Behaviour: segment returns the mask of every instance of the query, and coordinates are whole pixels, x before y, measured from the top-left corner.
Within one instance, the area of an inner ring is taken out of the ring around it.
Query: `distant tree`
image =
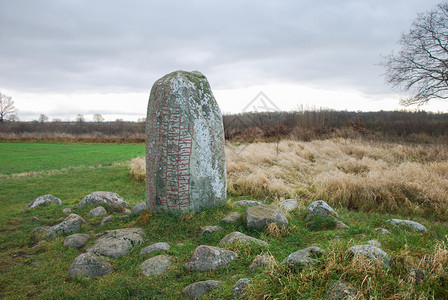
[[[404,105],[414,104],[421,105],[434,98],[444,99],[448,99],[448,1],[438,5],[430,11],[419,14],[415,21],[412,23],[410,31],[402,36],[399,42],[401,46],[401,50],[396,54],[393,53],[385,57],[383,64],[386,69],[385,75],[387,83],[412,95],[399,101]]]
[[[49,119],[48,116],[47,116],[44,114],[40,114],[38,121],[41,123],[48,122]]]
[[[146,117],[141,117],[143,118],[138,118],[137,121],[139,123],[145,123],[146,121]]]
[[[19,117],[18,117],[17,113],[13,113],[15,114],[10,114],[8,118],[8,121],[11,122],[17,122],[19,121]]]
[[[52,122],[57,123],[61,122],[63,121],[59,118],[54,118],[53,117]]]
[[[75,119],[77,123],[83,123],[85,122],[85,118],[84,115],[80,114],[79,113],[76,117],[76,119]]]
[[[94,114],[93,119],[94,122],[100,123],[104,121],[105,120],[101,114]]]
[[[15,114],[16,110],[15,105],[14,107],[14,102],[12,99],[12,97],[4,95],[5,94],[0,93],[0,122],[3,122],[6,118],[8,115]]]
[[[123,123],[124,121],[124,119],[120,118],[118,118],[114,121],[118,123]]]

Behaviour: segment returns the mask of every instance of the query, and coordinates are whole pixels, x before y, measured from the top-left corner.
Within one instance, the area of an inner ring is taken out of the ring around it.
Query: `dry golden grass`
[[[226,149],[228,186],[228,193],[235,196],[246,196],[254,198],[269,198],[275,202],[287,198],[298,198],[308,200],[323,199],[330,203],[353,209],[368,211],[416,213],[421,215],[434,216],[446,221],[448,214],[448,148],[443,145],[407,145],[388,143],[371,143],[359,140],[341,139],[317,140],[309,142],[283,141],[279,143],[258,143],[236,146],[228,145]],[[142,158],[139,162],[142,167],[136,166],[132,168],[133,176],[142,172],[144,179],[144,162]]]
[[[130,163],[129,162],[130,170],[130,175],[134,177],[137,181],[144,181],[145,179],[146,173],[146,169],[145,158],[141,157],[137,157],[137,158],[132,159]]]

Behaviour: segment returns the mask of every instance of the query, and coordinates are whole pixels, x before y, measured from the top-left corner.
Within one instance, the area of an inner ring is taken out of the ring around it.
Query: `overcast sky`
[[[174,70],[199,70],[207,76],[223,112],[240,112],[262,90],[279,109],[289,110],[301,107],[316,108],[322,107],[340,110],[386,110],[399,109],[399,94],[386,84],[382,75],[381,56],[399,49],[397,43],[402,33],[407,31],[418,12],[428,11],[441,1],[431,0],[282,0],[264,1],[237,0],[216,1],[72,0],[0,0],[0,92],[13,97],[21,120],[35,120],[42,112],[51,118],[74,120],[78,113],[90,118],[93,113],[100,113],[109,120],[120,118],[131,120],[145,116],[149,92],[155,80]],[[448,111],[447,103],[434,101],[422,109]]]

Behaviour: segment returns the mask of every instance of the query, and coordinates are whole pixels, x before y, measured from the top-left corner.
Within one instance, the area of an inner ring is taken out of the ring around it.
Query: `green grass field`
[[[255,281],[246,294],[248,299],[323,299],[328,283],[340,279],[347,281],[356,287],[364,298],[379,299],[446,299],[448,295],[448,251],[445,243],[448,230],[446,223],[415,216],[411,219],[421,223],[429,229],[429,234],[421,234],[401,228],[393,228],[385,224],[388,218],[409,218],[398,214],[381,214],[373,212],[358,212],[335,206],[341,220],[349,226],[349,230],[310,230],[306,220],[306,211],[304,206],[291,213],[289,217],[289,229],[283,232],[275,233],[251,231],[241,224],[225,224],[218,221],[232,210],[244,213],[244,208],[231,204],[235,200],[252,198],[232,195],[226,205],[194,215],[190,214],[178,217],[168,215],[148,214],[123,220],[116,213],[112,222],[103,227],[99,226],[101,219],[87,216],[88,209],[79,210],[73,209],[84,196],[94,191],[112,191],[118,193],[133,206],[144,201],[145,193],[144,183],[135,181],[129,174],[129,168],[125,165],[113,165],[99,166],[129,159],[143,153],[144,145],[132,145],[128,148],[120,145],[63,145],[59,148],[51,144],[40,156],[36,150],[32,159],[35,172],[79,166],[98,166],[94,168],[75,168],[59,173],[38,173],[31,176],[4,176],[0,178],[0,289],[0,299],[182,299],[182,289],[193,282],[204,280],[221,280],[223,285],[203,299],[231,299],[233,285],[240,278],[246,277]],[[61,222],[66,216],[61,211],[68,207],[87,220],[81,232],[89,234],[92,238],[87,247],[92,245],[96,234],[106,230],[129,227],[142,227],[146,234],[143,245],[138,245],[126,256],[117,259],[105,258],[116,268],[110,275],[97,278],[68,278],[67,271],[74,259],[86,249],[77,250],[63,246],[65,235],[50,241],[37,241],[32,229],[39,226],[50,226]],[[183,266],[190,258],[195,248],[200,245],[218,246],[219,242],[227,233],[238,231],[269,242],[270,246],[232,244],[224,247],[237,252],[239,256],[237,261],[226,267],[213,272],[187,272]],[[251,272],[247,269],[256,256],[262,254],[272,254],[279,263],[291,253],[308,246],[319,246],[326,252],[317,265],[296,270],[289,270],[281,267]],[[167,273],[155,278],[144,277],[138,266],[145,260],[162,252],[143,257],[139,256],[140,249],[155,242],[167,242],[173,247],[165,253],[173,258],[173,265]],[[347,250],[350,246],[365,243],[371,239],[378,239],[383,245],[383,250],[391,255],[391,269],[387,270],[373,263],[348,259]],[[64,201],[62,206],[54,205],[33,210],[24,210],[25,206],[34,199],[44,194],[52,194]],[[427,273],[425,280],[419,283],[412,282],[407,275],[410,269],[416,267],[424,268]],[[29,172],[22,164],[28,160],[17,152],[15,163],[10,163],[8,170],[15,172]],[[220,224],[224,227],[224,231],[202,236],[199,231],[200,226]],[[62,156],[52,169],[46,164],[38,164],[46,157],[51,157],[51,152]],[[77,154],[66,162],[61,152],[64,146],[68,149],[76,149]],[[373,230],[377,227],[389,228],[393,235],[379,235]],[[106,162],[99,160],[106,149],[116,157]],[[34,144],[22,145],[22,149],[39,148]],[[273,201],[264,197],[257,200],[269,203]],[[310,200],[299,199],[305,206]],[[86,162],[85,157],[92,158]]]

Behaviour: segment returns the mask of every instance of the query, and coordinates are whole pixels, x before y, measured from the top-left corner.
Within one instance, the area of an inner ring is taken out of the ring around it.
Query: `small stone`
[[[164,242],[159,242],[146,247],[142,249],[141,248],[140,255],[142,256],[146,255],[152,252],[159,251],[166,251],[170,249],[171,247],[168,243]]]
[[[90,216],[99,217],[103,216],[107,214],[107,212],[105,208],[101,206],[99,206],[89,211],[88,215]]]
[[[270,245],[266,242],[255,238],[244,234],[240,232],[233,232],[229,234],[228,234],[220,241],[219,245],[223,245],[230,244],[236,241],[240,242],[241,243],[254,243],[263,245],[267,246]]]
[[[280,227],[288,227],[288,222],[287,218],[285,214],[281,209],[276,206],[260,204],[260,205],[249,207],[246,212],[244,218],[247,228],[252,229],[258,230],[262,230],[270,224],[273,223],[277,224]]]
[[[291,254],[283,260],[281,264],[284,265],[291,267],[299,266],[300,267],[316,263],[318,260],[313,257],[315,257],[320,256],[324,254],[324,252],[321,248],[313,246],[314,247],[310,247],[303,249],[299,250]]]
[[[36,208],[40,206],[47,206],[51,204],[53,204],[62,205],[62,201],[58,198],[50,194],[46,194],[37,198],[27,205],[26,209],[31,209]]]
[[[264,254],[265,255],[258,256],[256,257],[248,268],[249,272],[252,272],[259,268],[265,267],[264,268],[269,267],[267,268],[272,267],[277,265],[277,263],[275,259],[272,255]]]
[[[139,203],[133,208],[130,214],[134,216],[138,216],[142,214],[146,211],[148,211],[146,203]]]
[[[375,228],[375,230],[374,228],[375,232],[381,235],[391,234],[392,233],[388,230],[383,228]]]
[[[308,214],[307,218],[309,219],[314,217],[316,216],[323,217],[327,217],[334,216],[338,217],[338,214],[333,210],[331,206],[329,206],[326,202],[322,200],[318,200],[311,203],[308,207]]]
[[[87,234],[81,234],[77,233],[66,237],[65,241],[64,242],[64,246],[79,249],[83,247],[87,244],[90,239],[89,235]]]
[[[58,235],[67,234],[77,232],[79,232],[83,223],[84,225],[86,222],[83,218],[78,215],[74,214],[71,214],[60,223],[49,228],[46,234],[47,239],[50,239]]]
[[[191,260],[185,264],[185,268],[189,271],[212,271],[229,264],[234,260],[238,258],[238,254],[232,251],[211,246],[201,245],[196,248],[193,253]]]
[[[279,207],[285,211],[287,212],[291,212],[292,211],[298,207],[298,201],[295,199],[287,199],[285,200],[284,200],[279,203],[278,202],[278,207]]]
[[[105,216],[107,217],[103,218],[100,224],[100,226],[104,226],[105,225],[111,221],[112,221],[113,217],[112,215],[108,215],[110,216]]]
[[[237,201],[233,203],[234,205],[241,206],[255,206],[261,204],[259,201],[249,200],[239,200],[241,201]]]
[[[413,268],[409,270],[408,277],[411,278],[414,282],[418,283],[424,280],[426,276],[426,271],[422,269],[418,268]]]
[[[357,294],[357,292],[353,286],[347,282],[340,280],[339,281],[335,281],[329,284],[327,288],[325,296],[326,296],[325,299],[334,300],[338,300],[353,299]]]
[[[210,233],[216,232],[224,230],[225,229],[221,226],[217,225],[213,226],[208,226],[200,227],[200,230],[201,234]]]
[[[141,264],[140,267],[144,275],[147,276],[151,277],[160,275],[167,272],[169,267],[171,266],[171,259],[169,256],[163,255],[159,255],[148,259]]]
[[[144,231],[140,228],[126,228],[124,229],[109,230],[106,235],[98,239],[95,244],[91,247],[87,249],[88,252],[92,252],[100,255],[115,258],[120,257],[128,254],[132,250],[134,246],[143,243],[143,239]]]
[[[382,247],[382,244],[377,240],[370,240],[366,242],[368,243],[367,244],[380,248]]]
[[[222,222],[227,223],[233,224],[237,224],[241,221],[242,217],[242,214],[238,212],[230,212],[230,213],[226,215],[223,219],[221,219]]]
[[[119,212],[123,212],[128,206],[129,208],[129,203],[125,201],[122,197],[115,193],[111,192],[98,191],[89,194],[82,199],[80,203],[75,208],[83,208],[91,205],[94,206],[103,206],[115,211]]]
[[[98,256],[94,254],[90,253],[83,253],[76,258],[70,267],[68,271],[69,277],[74,277],[80,275],[91,277],[102,276],[109,274],[113,271],[113,266],[108,262],[102,259]]]
[[[62,211],[62,213],[67,214],[71,214],[72,213],[72,209],[70,208],[64,208]]]
[[[234,298],[238,298],[245,293],[246,289],[247,289],[248,285],[252,284],[252,280],[251,280],[247,278],[241,278],[243,279],[239,279],[234,286],[232,293],[232,294]]]
[[[366,245],[359,245],[353,246],[348,249],[349,254],[353,256],[361,255],[373,261],[380,261],[386,268],[390,268],[390,258],[388,254],[381,249],[375,246],[368,244]]]
[[[395,219],[391,219],[387,221],[390,225],[395,226],[404,226],[409,228],[415,231],[423,233],[427,233],[428,232],[425,226],[417,222],[409,220]]]
[[[194,283],[190,285],[183,289],[183,294],[187,297],[194,299],[200,298],[209,293],[213,290],[221,286],[221,281],[208,280],[206,281],[202,281]]]
[[[340,230],[345,230],[349,228],[346,224],[341,221],[337,220],[335,222],[335,229]]]

